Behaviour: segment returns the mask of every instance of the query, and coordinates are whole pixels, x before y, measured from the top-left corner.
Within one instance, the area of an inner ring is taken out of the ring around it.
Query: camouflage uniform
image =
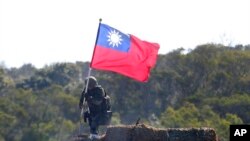
[[[81,103],[83,103],[83,101],[84,97],[87,103],[89,108],[89,112],[84,114],[87,114],[88,118],[88,122],[90,127],[90,133],[93,134],[98,134],[98,128],[100,124],[100,122],[102,118],[103,104],[102,106],[104,95],[105,97],[105,93],[103,89],[99,84],[98,86],[96,79],[91,77],[90,77],[89,81],[89,85],[91,88],[92,89],[88,89],[87,93],[85,95],[85,89],[82,93],[80,100],[80,106],[81,108]]]

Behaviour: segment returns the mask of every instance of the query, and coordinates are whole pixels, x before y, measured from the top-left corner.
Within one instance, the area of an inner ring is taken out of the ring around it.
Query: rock
[[[202,127],[204,128],[156,128],[142,124],[137,124],[139,125],[125,125],[109,126],[107,130],[106,134],[102,135],[100,139],[96,140],[97,141],[217,141],[217,137],[215,132],[214,129],[210,128]],[[73,141],[90,141],[87,136],[80,136],[75,138],[74,137]]]

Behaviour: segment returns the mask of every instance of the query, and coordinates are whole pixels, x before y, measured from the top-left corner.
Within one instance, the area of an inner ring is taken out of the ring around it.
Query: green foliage
[[[185,103],[184,106],[177,109],[176,110],[171,107],[168,107],[165,112],[163,112],[161,116],[161,120],[162,126],[170,128],[174,128],[193,127],[207,127],[214,128],[216,131],[221,140],[228,140],[229,134],[229,128],[230,124],[241,124],[244,122],[238,116],[233,114],[227,113],[225,118],[221,117],[216,113],[214,112],[210,106],[206,105],[205,105],[199,109],[193,104],[191,103]]]
[[[103,86],[111,97],[111,101],[113,113],[112,124],[134,124],[137,119],[141,117],[141,121],[158,127],[210,127],[214,128],[222,141],[227,140],[229,132],[229,124],[246,124],[250,122],[250,45],[238,45],[234,47],[230,47],[214,44],[205,44],[199,46],[185,54],[183,48],[177,49],[167,54],[158,56],[158,60],[155,67],[151,72],[151,77],[147,83],[140,83],[124,76],[111,72],[93,70],[92,73],[98,79],[99,84]],[[80,111],[78,108],[78,104],[83,85],[84,76],[87,76],[89,63],[87,62],[78,62],[74,63],[56,63],[38,70],[30,64],[26,64],[19,68],[0,68],[0,141],[27,141],[31,140],[46,141],[50,141],[67,140],[76,131],[79,124],[79,119]]]
[[[121,124],[120,117],[119,113],[113,113],[112,117],[111,122],[112,125],[116,125]]]
[[[5,133],[9,131],[7,130],[10,130],[10,127],[15,125],[16,121],[17,121],[16,117],[13,116],[5,113],[4,112],[0,112],[0,127],[1,127],[0,131],[0,135],[2,135],[7,134]]]
[[[3,70],[0,66],[0,92],[7,88],[12,87],[14,84],[14,80],[13,82],[12,78],[5,74],[4,68]]]

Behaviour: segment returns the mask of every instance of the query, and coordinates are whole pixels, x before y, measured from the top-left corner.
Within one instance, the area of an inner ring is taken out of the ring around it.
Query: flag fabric
[[[97,39],[90,66],[92,68],[103,70],[112,71],[126,76],[142,82],[146,82],[149,77],[151,68],[155,65],[159,48],[160,48],[159,44],[143,41],[133,35],[125,34],[114,28],[108,25],[104,24],[99,24],[99,31],[97,37]]]

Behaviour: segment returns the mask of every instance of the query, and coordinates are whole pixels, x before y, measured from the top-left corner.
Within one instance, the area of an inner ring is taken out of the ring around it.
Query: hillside
[[[232,47],[215,44],[207,44],[198,46],[185,54],[181,48],[166,54],[159,55],[156,66],[151,72],[150,80],[146,83],[141,83],[115,73],[110,72],[93,70],[92,73],[98,80],[100,85],[104,87],[111,97],[112,107],[113,112],[112,125],[130,125],[139,118],[146,124],[158,128],[195,128],[206,127],[213,128],[218,136],[219,140],[224,141],[228,140],[230,124],[246,124],[250,122],[250,45],[243,46],[239,45]],[[79,119],[80,111],[78,107],[80,94],[83,88],[83,80],[87,75],[89,62],[77,62],[75,63],[57,63],[46,66],[40,69],[35,68],[32,64],[25,64],[19,68],[6,68],[1,65],[0,70],[0,141],[28,141],[32,140],[47,141],[51,141],[66,140],[79,126]]]

